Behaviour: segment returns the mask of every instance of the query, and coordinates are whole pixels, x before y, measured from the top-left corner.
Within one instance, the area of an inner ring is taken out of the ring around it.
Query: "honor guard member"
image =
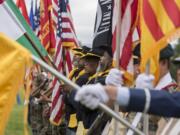
[[[175,92],[177,85],[177,84],[172,77],[170,73],[171,58],[174,54],[174,51],[171,45],[169,43],[165,48],[160,51],[159,69],[159,79],[155,85],[154,89],[162,90],[163,89],[168,90],[168,92]],[[153,134],[160,133],[162,129],[163,129],[165,124],[167,123],[168,119],[164,118],[156,117],[150,117],[149,124],[149,129],[152,135]]]
[[[160,51],[159,69],[159,78],[158,82],[155,86],[154,88],[157,89],[162,90],[160,89],[165,89],[169,91],[169,92],[173,92],[177,86],[177,84],[173,79],[170,73],[171,58],[174,54],[174,51],[171,45],[169,44],[168,43],[167,47],[166,47]]]
[[[109,86],[105,86],[105,87],[99,84],[95,84],[97,85],[91,85],[85,86],[79,90],[77,94],[75,99],[91,109],[95,109],[97,108],[99,103],[102,102],[106,103],[109,102],[115,102],[115,100],[119,104],[121,109],[125,111],[144,112],[148,112],[146,113],[167,117],[176,117],[180,118],[180,102],[178,102],[180,99],[180,92],[169,93],[167,90],[163,90],[159,91],[160,90],[138,89],[130,89],[125,87],[119,86],[120,87]],[[154,78],[152,75],[140,74],[137,79],[136,81],[136,85],[140,88],[149,88],[153,87],[153,82]],[[172,121],[170,119],[170,124],[167,124],[165,129],[164,131],[163,129],[163,132],[167,131],[171,131],[166,129],[171,129],[167,125],[172,125]],[[174,127],[172,132],[168,132],[171,133],[180,133],[178,129],[180,129]],[[180,57],[176,62],[180,63]],[[178,125],[177,119],[176,121],[176,125]],[[119,76],[119,79],[123,77]],[[118,80],[121,81],[121,79]],[[120,70],[119,73],[120,74]]]
[[[109,73],[110,69],[114,68],[113,67],[113,61],[112,56],[113,58],[112,51],[111,47],[107,46],[98,46],[100,47],[95,49],[98,49],[103,52],[101,53],[103,54],[100,59],[98,68],[95,75],[92,76],[87,83],[87,84],[91,84],[102,83],[100,84],[105,85],[105,82],[109,80],[106,78]],[[96,115],[98,111],[98,117],[94,115],[93,111],[91,115],[90,113],[88,118],[87,116],[86,118],[88,122],[88,119],[92,119],[94,124],[89,124],[91,125],[89,129],[92,129],[89,131],[93,134],[96,133],[96,135],[100,135],[101,134],[104,127],[107,122],[107,121],[111,119],[109,116],[104,113],[102,113],[98,110],[94,110],[95,113]],[[90,117],[95,117],[96,119],[94,120]]]
[[[89,76],[87,81],[83,85],[87,84],[96,73],[102,53],[97,50],[93,49],[95,50],[92,50],[82,57],[85,61],[85,65],[84,67],[85,73]],[[87,116],[85,116],[86,112],[85,113],[85,108],[80,104],[78,102],[77,111],[77,115],[78,121],[83,121],[83,124],[86,130],[88,123],[89,125],[89,122],[85,123],[84,120],[84,118],[85,120]],[[72,98],[73,98],[74,101],[75,93],[77,92],[75,92]]]
[[[88,82],[89,78],[89,77],[93,76],[96,72],[100,58],[100,57],[96,52],[96,51],[92,50],[94,51],[90,51],[86,54],[81,57],[82,62],[84,62],[84,70],[81,72],[79,72],[83,74],[82,75],[78,75],[78,77],[76,79],[75,83],[80,86],[84,85]],[[82,124],[82,113],[83,115],[82,109],[82,105],[74,100],[75,95],[76,91],[77,90],[71,90],[69,94],[68,101],[68,103],[72,105],[76,110],[77,115],[76,115],[78,122]]]
[[[175,118],[171,118],[168,122],[166,122],[165,126],[162,128],[160,132],[157,132],[157,134],[169,135],[174,134],[172,135],[180,134],[179,126],[180,122],[179,120]],[[176,74],[177,86],[176,91],[179,91],[180,89],[180,64],[179,60],[180,62],[180,57],[175,58],[173,61],[174,66],[175,64],[177,71],[176,69]]]
[[[150,114],[162,116],[167,117],[175,117],[180,118],[180,92],[178,92],[170,93],[165,90],[160,90],[136,88],[137,89],[118,86],[120,87],[108,86],[103,86],[99,84],[96,84],[92,85],[86,85],[79,89],[76,95],[75,100],[80,102],[89,108],[93,109],[97,108],[100,102],[106,103],[111,102],[117,102],[122,110],[124,111],[131,112],[129,111],[138,112],[145,112]],[[153,82],[154,78],[152,75],[140,74],[137,78],[136,83],[141,85],[141,87],[153,87]]]
[[[81,47],[83,48],[76,48],[72,49],[73,55],[74,53],[73,60],[73,69],[69,74],[69,79],[73,81],[74,83],[79,74],[84,68],[84,60],[80,58],[82,57],[82,56],[86,54],[88,50],[89,50],[91,49],[85,46]]]
[[[136,43],[134,46],[133,53],[133,62],[134,74],[134,78],[135,80],[140,73],[140,62],[141,58],[140,49],[140,43]]]
[[[107,46],[99,46],[99,48],[95,48],[93,49],[97,51],[100,52],[96,54],[99,54],[100,58],[100,60],[98,64],[98,68],[96,69],[96,73],[92,76],[90,77],[88,82],[85,84],[89,84],[100,83],[104,85],[105,85],[105,81],[106,77],[108,74],[110,70],[110,68],[111,70],[113,66],[112,61],[112,51],[111,47]]]
[[[158,90],[164,89],[168,90],[170,92],[176,91],[175,90],[177,86],[176,82],[172,79],[170,72],[170,58],[173,56],[174,52],[170,44],[168,44],[164,49],[160,51],[159,69],[160,74],[159,75],[159,79],[156,85],[155,84],[155,89],[160,89]],[[140,72],[139,67],[141,55],[140,54],[140,44],[138,44],[134,49],[133,53],[134,55],[134,71],[135,79],[137,76]],[[159,121],[160,122],[159,126],[160,128],[158,129],[158,123],[159,118],[157,117],[151,117],[150,120],[149,128],[151,132],[150,134],[155,134],[156,131],[157,133],[157,128],[158,130],[158,132],[160,132],[159,130],[162,128],[165,123],[161,121],[165,121],[163,119]]]
[[[87,85],[82,87],[77,93],[75,99],[90,108],[93,109],[97,108],[99,103],[101,102],[106,103],[110,101],[113,102],[117,101],[123,111],[127,111],[142,112],[144,111],[150,114],[152,114],[167,117],[175,117],[180,118],[180,92],[176,92],[170,93],[166,90],[154,90],[148,89],[150,90],[144,89],[136,89],[119,86],[120,87],[108,86],[103,86],[99,84],[95,84],[97,85]],[[137,87],[153,87],[153,82],[154,78],[152,75],[140,74],[136,80],[136,85],[141,85]],[[177,60],[178,63],[180,63],[180,56]],[[121,81],[122,76],[119,76],[119,81]],[[89,98],[84,98],[86,97],[91,97]],[[120,72],[119,70],[119,74],[121,74]]]
[[[92,63],[87,63],[85,66],[86,71],[89,72],[94,73],[89,79],[87,83],[85,84],[91,84],[98,83],[98,82],[104,85],[105,83],[105,79],[107,75],[112,67],[112,52],[111,48],[105,46],[101,46],[98,48],[93,48],[91,52],[86,54],[85,58],[90,60],[91,59],[96,57],[101,60],[100,61],[96,60],[91,64]],[[88,129],[92,124],[96,118],[97,116],[100,112],[101,111],[97,110],[92,111],[85,107],[81,105],[80,104],[83,113],[81,113],[82,117],[83,124],[85,129]],[[100,132],[102,129],[103,125],[100,125]],[[100,133],[99,132],[96,128],[96,134]]]
[[[82,49],[77,48],[73,49],[74,53],[77,57],[78,54],[78,59],[76,59],[77,61],[75,62],[77,66],[76,65],[76,69],[69,74],[69,78],[78,85],[81,86],[85,84],[88,80],[89,76],[90,76],[88,72],[87,74],[84,69],[85,61],[86,60],[82,57],[87,54],[87,52],[91,49],[83,45]],[[66,118],[68,126],[67,133],[71,134],[75,134],[75,132],[77,128],[77,124],[76,111],[78,109],[74,108],[77,106],[77,103],[73,100],[72,95],[74,98],[74,90],[70,86],[65,84],[64,86],[63,84],[63,90],[64,90],[66,94],[65,98],[66,110]]]
[[[69,92],[72,90],[72,87],[66,84],[64,84],[63,86],[62,84],[63,90],[65,93],[65,118],[67,122],[67,129],[66,133],[69,134],[75,134],[76,128],[77,130],[77,125],[76,110],[69,102],[71,97]],[[81,48],[76,48],[72,49],[74,55],[73,60],[73,69],[69,74],[69,79],[76,83],[77,79],[78,79],[85,74],[84,69],[84,61],[81,57],[87,53],[86,51],[90,50],[90,48],[84,46]],[[88,80],[88,76],[86,75],[84,79],[84,80],[86,84],[86,80]]]

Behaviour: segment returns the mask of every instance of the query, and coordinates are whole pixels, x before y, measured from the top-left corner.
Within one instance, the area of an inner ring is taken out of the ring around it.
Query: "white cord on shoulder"
[[[142,112],[147,113],[148,112],[150,105],[151,96],[150,93],[149,89],[145,88],[144,90],[146,98],[145,106],[144,107],[144,111]]]

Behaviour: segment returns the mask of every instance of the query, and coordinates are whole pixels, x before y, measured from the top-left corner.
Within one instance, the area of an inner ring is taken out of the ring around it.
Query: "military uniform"
[[[177,86],[177,85],[173,79],[172,78],[170,74],[171,73],[168,73],[162,77],[159,81],[155,88],[153,89],[161,90],[165,89],[166,91],[171,92],[175,92],[175,90]],[[164,119],[167,123],[168,121],[168,119],[164,118],[157,117],[155,116],[151,116],[149,122],[149,129],[151,133],[152,134],[156,134],[156,132],[161,132],[162,129],[166,123],[164,123]],[[159,123],[161,124],[158,124]]]
[[[41,131],[39,135],[52,135],[52,125],[51,125],[49,120],[50,114],[50,106],[46,103],[42,103],[43,109],[42,115],[43,117],[43,129],[42,127]]]
[[[79,113],[80,117],[79,121],[82,121],[81,126],[83,126],[85,130],[84,130],[83,134],[85,134],[87,130],[88,129],[89,129],[94,121],[101,112],[99,109],[93,110],[91,110],[87,108],[79,103]],[[98,83],[105,84],[105,79],[108,73],[109,73],[109,69],[103,72],[98,73],[94,75],[90,76],[86,84],[91,84]],[[96,135],[100,135],[106,123],[110,118],[111,117],[108,117],[105,113],[103,116],[103,120],[100,121],[103,123],[101,123],[93,130],[96,131]]]
[[[78,103],[74,101],[73,96],[74,98],[74,90],[71,90],[71,92],[65,94],[65,102],[66,108],[65,106],[66,115],[65,115],[67,123],[67,130],[68,134],[74,134],[75,130],[76,132],[77,124],[77,118],[81,116],[79,116],[77,117],[76,113],[78,109],[75,107],[78,107]],[[69,75],[69,79],[76,83],[77,85],[81,86],[85,84],[88,80],[89,76],[90,75],[84,72],[82,65],[83,67],[82,62],[80,67],[80,65],[77,65],[77,68],[75,68],[71,71]],[[73,49],[74,55],[78,55],[80,58],[79,62],[81,60],[82,60],[82,56],[83,56],[91,49],[85,46],[82,46],[82,48],[75,48]]]
[[[108,74],[110,70],[111,69],[108,69],[102,72],[99,72],[90,77],[89,78],[86,84],[91,84],[100,83],[104,85],[105,85],[105,81],[106,77]]]
[[[105,81],[106,77],[109,73],[109,72],[112,67],[112,51],[110,47],[106,46],[102,46],[98,48],[93,48],[98,50],[101,56],[100,64],[101,65],[99,71],[97,71],[97,73],[91,76],[86,84],[91,84],[102,83],[100,84],[105,85]],[[83,116],[82,114],[82,119],[85,129],[89,129],[92,125],[93,130],[90,130],[97,135],[99,135],[102,133],[103,127],[104,129],[106,122],[111,118],[105,114],[101,114],[103,113],[98,109],[94,110],[91,110],[83,106],[82,105]],[[101,118],[101,123],[95,124],[95,126],[91,124],[93,124],[93,123],[96,119],[98,115],[101,115],[102,119]],[[109,63],[104,63],[106,66],[103,67],[101,64],[107,60],[107,58]],[[102,66],[102,69],[101,67]],[[101,71],[102,70],[104,71]]]
[[[43,119],[42,114],[43,110],[43,106],[42,104],[38,102],[38,100],[40,93],[39,95],[39,90],[41,90],[40,85],[46,81],[44,81],[45,76],[44,75],[40,73],[41,74],[39,74],[34,78],[33,83],[32,90],[33,88],[30,98],[29,109],[29,113],[30,127],[31,125],[33,135],[39,135],[41,130],[43,127]]]
[[[167,135],[174,134],[174,129],[176,132],[177,134],[177,131],[179,135],[180,133],[180,131],[175,128],[175,129],[173,128],[176,127],[177,124],[178,126],[179,120],[172,118],[170,119],[161,119],[158,123],[158,127],[159,127],[156,134],[158,135],[159,134],[163,134]],[[167,90],[170,92],[179,91],[179,89],[176,83],[172,84],[174,83],[171,84],[166,87],[162,89]],[[172,62],[177,66],[179,66],[180,62],[178,61],[180,61],[180,57],[178,58],[177,58]],[[172,128],[172,132],[171,130]]]
[[[40,93],[43,89],[43,91],[47,90],[49,85],[49,81],[45,73],[41,73],[37,75],[37,77],[32,81],[34,81],[33,86],[34,91],[31,94],[29,107],[30,125],[31,126],[33,135],[52,135],[52,126],[49,121],[50,112],[50,108],[48,104],[48,102],[39,100],[40,96]]]
[[[43,118],[42,116],[43,108],[42,104],[40,104],[36,101],[37,99],[33,97],[31,97],[30,100],[29,112],[30,120],[30,124],[32,131],[33,135],[39,135],[41,130],[43,127]]]
[[[166,73],[163,77],[162,76],[156,85],[154,89],[156,89],[160,90],[165,89],[169,92],[175,92],[175,90],[177,86],[176,82],[173,80],[170,74],[170,72]],[[163,118],[153,116],[151,117],[150,117],[149,121],[149,125],[150,135],[152,135],[156,134],[157,131],[159,134],[164,127],[166,123],[164,123],[164,121],[168,122],[169,119]],[[161,49],[160,56],[160,61],[163,60],[169,59],[172,55],[173,57],[173,50],[171,46],[170,45],[166,45],[168,46],[162,50]],[[159,123],[161,124],[158,124]]]
[[[76,106],[77,107],[79,103],[75,102],[73,98],[74,98],[75,90],[70,91],[72,92],[66,94],[65,99],[65,105],[66,105],[65,109],[66,115],[65,115],[67,123],[67,124],[69,131],[67,132],[75,132],[77,127],[77,118],[80,119],[79,117],[80,117],[77,113],[76,115],[77,110]],[[81,72],[80,70],[78,74],[73,74],[76,75],[70,78],[72,79],[74,78],[75,83],[80,86],[84,85],[88,80],[89,76],[89,74],[86,74],[84,71],[83,69]]]

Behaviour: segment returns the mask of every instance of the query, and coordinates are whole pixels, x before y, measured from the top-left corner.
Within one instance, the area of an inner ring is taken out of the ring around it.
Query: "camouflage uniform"
[[[35,101],[37,99],[33,98],[32,98],[30,102],[29,112],[30,120],[30,127],[31,125],[33,135],[39,135],[41,130],[43,127],[43,120],[42,116],[43,108],[42,104],[40,104]]]
[[[39,135],[51,135],[52,131],[52,129],[51,125],[49,121],[49,111],[50,113],[49,107],[47,103],[42,103],[43,110],[42,114],[43,128],[41,130]]]
[[[40,73],[34,78],[33,83],[33,90],[34,90],[31,95],[29,107],[29,113],[30,127],[31,125],[33,135],[51,135],[52,131],[51,126],[49,120],[49,115],[43,115],[45,111],[45,110],[49,109],[48,102],[40,102],[39,103],[38,98],[40,98],[40,94],[41,90],[45,90],[47,89],[49,85],[49,81],[44,74]]]

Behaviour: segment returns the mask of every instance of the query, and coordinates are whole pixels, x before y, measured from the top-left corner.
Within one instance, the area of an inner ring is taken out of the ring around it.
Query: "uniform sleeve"
[[[180,117],[180,92],[169,93],[169,92],[164,91],[150,90],[150,105],[148,111],[149,114],[160,115],[160,116],[169,117]],[[145,104],[146,104],[146,95],[144,90],[137,89],[135,90],[130,90],[130,98],[129,103],[126,109],[128,111],[143,112]]]
[[[151,100],[150,104],[149,113],[163,116],[168,117],[180,117],[180,92],[168,93],[170,92],[162,91],[153,91],[149,92],[151,93]]]
[[[122,107],[123,107],[123,108],[128,106],[130,97],[130,93],[128,89],[129,88],[123,87],[119,87],[118,90],[117,95],[117,99],[116,99],[118,104]]]
[[[129,111],[142,112],[144,109],[146,99],[144,90],[138,90],[140,89],[133,90],[135,89],[131,89],[129,90],[130,96],[129,103],[126,109],[128,110],[126,111]]]

